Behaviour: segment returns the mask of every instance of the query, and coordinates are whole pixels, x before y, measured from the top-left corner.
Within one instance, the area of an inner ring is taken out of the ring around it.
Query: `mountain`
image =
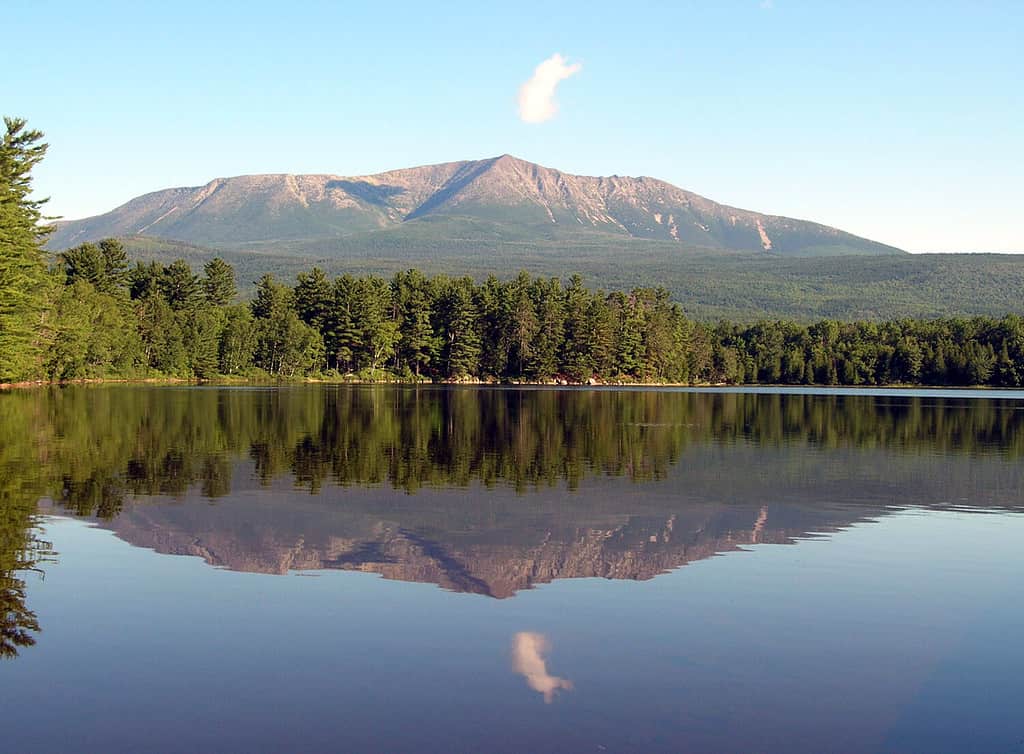
[[[664,253],[692,250],[765,253],[798,256],[900,253],[895,248],[815,223],[728,207],[654,178],[575,176],[506,155],[495,158],[418,167],[365,176],[273,174],[218,178],[201,187],[167,189],[140,196],[103,215],[60,223],[48,246],[56,250],[105,237],[146,236],[230,249],[257,246],[336,258],[365,256],[377,249],[413,247],[435,249],[468,248],[498,241],[554,251],[566,242],[610,250],[632,245],[658,249]]]
[[[356,511],[307,496],[289,499],[287,507],[260,494],[219,500],[216,505],[187,499],[174,504],[132,504],[111,520],[94,522],[130,544],[160,553],[198,557],[216,567],[245,572],[285,574],[292,570],[351,570],[378,574],[388,579],[435,584],[451,591],[480,594],[500,599],[557,579],[576,578],[647,580],[693,562],[756,544],[792,544],[808,536],[827,534],[886,513],[885,509],[869,508],[855,510],[799,504],[725,505],[690,501],[662,509],[641,512],[594,512],[552,494],[528,515],[511,504],[500,519],[481,517],[460,530],[453,529],[447,516],[464,514],[465,499],[424,492],[429,505],[426,519],[410,525],[400,511],[388,511],[382,502]]]

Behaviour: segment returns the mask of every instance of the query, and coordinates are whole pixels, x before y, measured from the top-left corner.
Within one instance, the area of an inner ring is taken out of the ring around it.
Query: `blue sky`
[[[819,221],[914,251],[1024,251],[1019,220],[1024,199],[1024,2],[808,2],[765,0],[648,3],[632,2],[456,3],[60,2],[5,0],[5,65],[0,72],[2,113],[27,117],[51,142],[50,154],[37,171],[37,190],[52,197],[50,211],[71,218],[103,212],[141,193],[170,186],[203,184],[214,177],[265,172],[361,174],[408,166],[506,153],[578,174],[652,175],[734,206]],[[556,117],[536,124],[520,120],[516,94],[538,64],[557,53],[582,69],[558,84]]]

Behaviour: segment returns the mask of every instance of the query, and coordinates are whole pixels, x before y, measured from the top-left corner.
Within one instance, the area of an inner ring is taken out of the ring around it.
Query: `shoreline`
[[[368,385],[476,387],[510,388],[519,387],[572,388],[685,388],[744,391],[752,389],[805,391],[814,390],[904,390],[1018,392],[1024,388],[1004,388],[981,385],[933,385],[898,383],[871,385],[760,383],[705,383],[602,381],[594,379],[583,382],[564,380],[510,380],[506,381],[474,379],[433,381],[429,380],[373,380],[357,378],[341,378],[253,379],[228,377],[202,380],[170,377],[148,377],[144,378],[90,378],[75,380],[47,381],[43,380],[0,383],[0,391],[28,390],[42,388],[96,385],[175,385],[198,386],[256,386],[279,387],[294,385]]]

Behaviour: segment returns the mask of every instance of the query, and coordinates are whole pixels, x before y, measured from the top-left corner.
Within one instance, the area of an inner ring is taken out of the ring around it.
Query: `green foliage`
[[[185,315],[181,312],[177,317],[182,334],[188,371],[190,375],[200,379],[215,377],[219,372],[221,342],[227,319],[221,308],[206,306]]]
[[[357,279],[354,287],[353,316],[360,335],[360,343],[357,349],[357,363],[370,368],[371,375],[375,375],[377,369],[394,355],[400,336],[398,323],[395,318],[391,288],[385,279],[374,276]]]
[[[858,255],[800,258],[772,253],[727,253],[679,243],[607,238],[584,242],[578,239],[531,246],[513,239],[492,242],[464,236],[366,248],[317,244],[300,245],[274,241],[253,254],[251,246],[210,249],[178,242],[138,237],[124,239],[134,259],[166,261],[181,256],[197,267],[219,255],[236,267],[240,280],[255,280],[269,271],[280,279],[292,279],[315,262],[329,275],[390,275],[414,267],[429,275],[468,276],[481,283],[491,275],[506,280],[519,268],[541,278],[579,273],[591,284],[609,290],[627,291],[639,287],[664,286],[692,319],[709,322],[727,319],[748,324],[761,319],[788,319],[807,324],[825,318],[849,321],[968,316],[1000,316],[1021,311],[1021,292],[1024,288],[1024,255],[992,254],[952,254]],[[242,294],[253,294],[251,285]]]
[[[160,295],[160,282],[163,277],[164,266],[158,262],[152,261],[146,264],[138,261],[128,275],[130,296],[133,300],[144,299],[149,295]]]
[[[0,143],[0,382],[39,376],[41,355],[45,347],[47,303],[49,284],[42,245],[53,227],[43,224],[41,208],[45,201],[31,198],[31,170],[43,159],[48,145],[42,142],[42,132],[27,129],[23,119],[4,117],[5,132]]]
[[[221,374],[228,375],[239,375],[252,365],[257,343],[257,330],[249,307],[242,305],[230,306],[224,311],[225,319],[218,346],[218,367]]]
[[[200,280],[186,261],[139,263],[128,273],[121,244],[111,240],[74,247],[63,255],[63,285],[42,281],[47,296],[32,337],[47,348],[46,358],[20,372],[64,380],[149,373],[207,380],[222,375],[295,378],[326,373],[373,380],[401,379],[671,383],[872,385],[893,384],[1020,386],[1024,383],[1024,320],[1016,316],[843,322],[829,318],[812,324],[776,319],[710,324],[689,316],[664,287],[640,287],[609,293],[587,289],[578,275],[565,282],[556,277],[535,277],[524,271],[507,282],[491,276],[478,285],[471,277],[428,276],[413,268],[391,276],[344,274],[333,281],[320,267],[298,274],[293,288],[264,274],[248,307],[228,305],[235,294],[233,268],[221,259],[209,260]]]
[[[445,377],[457,379],[476,376],[480,371],[481,348],[480,323],[478,310],[474,300],[473,282],[466,277],[447,285],[439,300],[438,322],[443,346],[440,356],[441,360],[441,368]]]
[[[185,261],[177,260],[162,270],[162,274],[157,283],[159,289],[163,297],[174,311],[185,311],[194,309],[201,301],[199,280]]]
[[[174,312],[168,302],[159,293],[153,292],[136,302],[137,326],[142,343],[145,362],[148,367],[161,374],[176,376],[185,375],[186,353],[182,331]]]
[[[251,306],[256,322],[255,365],[271,374],[288,377],[318,371],[323,361],[323,341],[319,332],[301,321],[294,308],[294,294],[288,287],[278,283],[269,275],[261,279],[256,296]]]
[[[204,277],[201,283],[206,303],[215,307],[223,307],[232,303],[237,296],[237,288],[234,269],[218,256],[204,265]]]
[[[58,380],[67,380],[102,377],[135,375],[143,364],[143,344],[130,309],[123,298],[97,289],[92,283],[80,278],[62,290],[57,299],[53,312],[56,334],[48,352],[45,368],[47,377]]]
[[[423,369],[429,366],[439,347],[439,342],[431,320],[432,312],[435,306],[437,294],[437,286],[416,269],[395,275],[391,282],[393,300],[399,317],[399,334],[398,359],[409,366],[418,378]]]
[[[98,244],[86,243],[68,250],[58,256],[63,263],[67,285],[71,285],[80,280],[90,283],[97,291],[106,294],[122,294],[129,280],[128,261],[124,246],[118,239],[103,239]]]

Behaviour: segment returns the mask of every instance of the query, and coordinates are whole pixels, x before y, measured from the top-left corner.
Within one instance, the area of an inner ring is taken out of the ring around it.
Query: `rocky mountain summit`
[[[381,243],[381,237],[400,235],[410,244],[428,241],[431,245],[500,238],[526,244],[565,241],[612,244],[632,239],[663,243],[669,248],[806,255],[899,253],[897,249],[819,224],[728,207],[655,178],[645,177],[594,177],[573,175],[505,155],[494,158],[417,167],[364,176],[268,174],[215,179],[200,187],[167,189],[140,196],[101,216],[60,223],[49,245],[54,250],[105,237],[145,236],[229,248],[250,244],[321,244],[332,239],[360,239],[365,244]]]

